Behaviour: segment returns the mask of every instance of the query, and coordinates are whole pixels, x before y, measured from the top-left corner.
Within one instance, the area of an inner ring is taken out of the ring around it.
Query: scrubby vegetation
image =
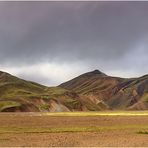
[[[148,134],[148,131],[138,131],[140,132],[136,132],[139,134]]]

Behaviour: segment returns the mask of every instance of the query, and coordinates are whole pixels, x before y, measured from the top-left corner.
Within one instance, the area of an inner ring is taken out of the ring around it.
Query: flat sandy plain
[[[13,147],[21,146],[41,147],[45,146],[52,147],[52,146],[59,147],[88,147],[92,146],[97,147],[148,147],[148,111],[135,112],[132,111],[128,112],[92,112],[60,113],[0,113],[0,146],[2,147],[6,146]]]

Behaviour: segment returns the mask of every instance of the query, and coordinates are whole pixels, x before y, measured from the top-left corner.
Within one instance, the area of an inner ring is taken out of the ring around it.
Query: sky
[[[97,69],[111,76],[128,77],[136,77],[148,74],[148,65],[147,67],[148,59],[148,1],[138,2],[119,1],[77,2],[68,1],[64,2],[53,2],[49,1],[39,2],[25,2],[21,1],[11,2],[4,2],[0,1],[0,70],[5,71],[24,79],[33,81],[50,86],[55,86],[79,75],[83,73]]]

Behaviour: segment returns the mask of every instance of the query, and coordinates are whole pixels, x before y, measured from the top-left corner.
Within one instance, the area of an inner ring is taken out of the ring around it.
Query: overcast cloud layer
[[[0,69],[11,73],[25,79],[34,81],[49,85],[56,85],[72,78],[82,73],[96,69],[98,69],[110,75],[125,77],[131,77],[140,76],[148,73],[148,65],[147,67],[148,59],[148,2],[119,2],[114,2],[0,2]]]

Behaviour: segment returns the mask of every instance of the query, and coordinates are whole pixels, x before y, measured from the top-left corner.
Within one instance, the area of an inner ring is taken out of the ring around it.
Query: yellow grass
[[[145,132],[144,132],[141,131],[136,133],[146,133],[147,129],[148,129],[148,125],[113,125],[111,126],[86,126],[80,127],[82,126],[78,127],[79,126],[73,127],[57,127],[59,128],[54,127],[50,128],[46,127],[0,127],[0,134],[7,133],[55,133],[72,132],[93,132],[110,131],[119,130],[132,129],[145,130]]]
[[[51,113],[47,112],[49,113],[40,113],[40,115],[51,116],[148,116],[148,111],[105,111],[101,112],[52,112],[54,113],[50,112]]]

